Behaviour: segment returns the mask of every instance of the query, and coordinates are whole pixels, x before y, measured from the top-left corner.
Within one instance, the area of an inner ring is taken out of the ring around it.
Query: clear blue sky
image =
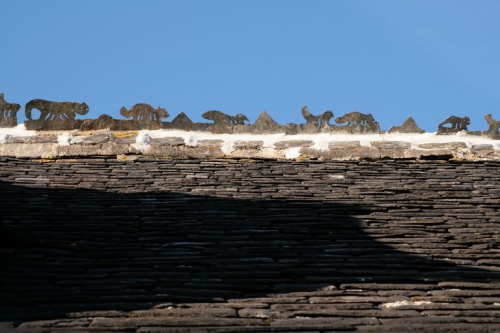
[[[84,118],[95,118],[104,113],[120,119],[119,108],[142,102],[166,108],[170,112],[169,122],[183,110],[193,121],[206,121],[200,116],[204,111],[215,109],[229,114],[244,113],[253,123],[264,109],[279,123],[304,123],[300,109],[306,104],[314,115],[331,109],[336,117],[355,110],[372,114],[385,131],[412,116],[425,131],[434,132],[440,122],[450,115],[470,116],[470,130],[487,130],[484,113],[492,113],[495,120],[500,118],[500,0],[248,0],[57,0],[2,0],[0,25],[1,51],[0,89],[7,101],[22,104],[18,121],[24,121],[24,104],[34,98],[58,101],[86,101],[91,110]]]

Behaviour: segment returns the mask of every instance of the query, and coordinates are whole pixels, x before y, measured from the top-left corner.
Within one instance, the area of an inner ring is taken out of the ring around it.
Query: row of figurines
[[[229,115],[219,111],[213,110],[203,113],[202,117],[214,123],[194,123],[182,112],[171,122],[162,122],[162,119],[169,118],[169,113],[162,107],[155,108],[145,103],[138,103],[129,109],[122,107],[119,113],[124,117],[133,119],[125,120],[115,119],[107,115],[102,115],[97,119],[75,119],[77,115],[86,115],[90,109],[86,103],[70,102],[59,102],[35,99],[28,102],[25,107],[26,128],[32,130],[70,130],[74,129],[89,130],[107,129],[112,130],[169,129],[192,130],[206,130],[221,133],[233,133],[236,126],[240,128],[238,132],[256,132],[260,133],[284,131],[291,134],[329,132],[364,133],[381,133],[379,124],[371,114],[365,114],[355,111],[336,118],[335,122],[340,126],[329,124],[334,115],[330,109],[319,115],[312,115],[305,105],[301,111],[306,124],[294,124],[280,125],[275,121],[264,111],[253,125],[244,124],[250,120],[243,114]],[[0,92],[0,127],[12,127],[17,126],[17,113],[21,108],[19,104],[6,102],[4,94]],[[466,130],[470,122],[469,117],[450,116],[438,125],[438,134],[448,134]],[[406,133],[424,133],[411,117],[401,126],[394,126],[387,132]],[[489,127],[485,134],[492,136],[499,136],[500,121],[494,120],[490,114],[486,114],[485,119]],[[33,108],[39,111],[39,119],[33,119],[32,112]]]

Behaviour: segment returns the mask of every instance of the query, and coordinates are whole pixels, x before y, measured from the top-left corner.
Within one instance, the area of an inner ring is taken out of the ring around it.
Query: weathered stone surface
[[[251,127],[252,134],[253,133],[258,134],[262,133],[266,134],[284,132],[284,128],[273,119],[272,119],[266,111],[263,111],[256,121],[255,122]]]
[[[110,132],[110,140],[113,142],[124,144],[132,144],[136,143],[137,138],[138,134],[138,131],[113,131],[115,132]]]
[[[381,149],[407,149],[411,147],[411,145],[409,142],[395,141],[373,141],[375,142],[371,142],[371,145],[376,148]]]
[[[162,145],[178,146],[183,145],[185,144],[185,140],[181,137],[166,137],[164,138],[152,138],[150,142],[150,144],[159,146]]]
[[[73,140],[78,143],[91,145],[105,143],[111,140],[109,134],[95,134],[97,135],[83,136],[80,137],[78,136],[73,137]]]
[[[28,144],[24,143],[9,143],[7,144],[0,144],[0,154],[3,156],[21,157],[38,158],[44,158],[53,157],[58,155],[58,143],[32,143]]]
[[[493,145],[489,144],[481,144],[477,145],[472,145],[471,149],[474,151],[481,151],[488,150],[492,150],[494,149]]]
[[[335,141],[329,143],[328,148],[333,150],[338,149],[348,149],[357,148],[361,147],[361,146],[359,141]]]
[[[500,278],[498,255],[500,213],[498,209],[498,162],[431,159],[361,159],[352,161],[185,157],[202,147],[169,146],[179,157],[159,158],[140,154],[76,156],[53,159],[0,157],[0,212],[4,225],[0,227],[0,327],[50,332],[68,331],[161,332],[206,331],[214,332],[291,330],[324,331],[340,330],[373,331],[400,331],[402,323],[412,331],[492,331],[499,326]],[[74,144],[80,147],[102,147],[115,141],[88,145]]]
[[[305,156],[312,158],[319,158],[329,160],[348,160],[371,159],[377,159],[381,157],[380,151],[378,149],[370,147],[357,147],[359,148],[347,149],[341,149],[319,150],[311,148],[301,148],[300,153]]]
[[[472,332],[477,333],[496,333],[495,324],[486,324],[486,325],[475,323],[448,323],[444,324],[434,323],[428,323],[424,320],[419,323],[404,323],[404,331],[411,333],[419,333],[423,332],[436,333],[445,333],[449,332],[466,333]],[[403,326],[401,322],[392,324],[386,322],[383,326],[363,326],[358,329],[359,332],[401,332]]]
[[[467,144],[463,142],[443,142],[439,143],[431,143],[419,144],[418,147],[422,149],[454,149],[463,147],[467,147]]]
[[[10,144],[17,143],[28,144],[49,143],[57,143],[58,141],[58,136],[56,135],[37,135],[35,136],[10,136],[9,135],[8,140],[4,141]]]
[[[300,329],[307,329],[324,330],[326,329],[335,331],[338,330],[354,330],[355,326],[360,325],[377,325],[381,322],[376,318],[369,317],[365,318],[300,318],[280,319],[276,319],[272,321],[270,326],[274,328],[285,327]]]
[[[143,310],[134,311],[130,312],[130,317],[197,317],[236,317],[237,315],[236,310],[231,308],[192,308],[184,309],[165,309]]]
[[[221,157],[225,155],[219,147],[210,146],[200,147],[174,146],[150,146],[142,153],[146,156],[166,157],[175,158],[183,157],[194,158],[201,158],[209,156],[212,157]]]
[[[400,126],[395,126],[391,127],[388,131],[388,133],[425,133],[425,131],[419,128],[415,120],[411,117],[410,117],[405,120],[405,122]]]
[[[233,148],[238,149],[259,149],[263,147],[264,142],[260,140],[256,140],[252,141],[235,141],[234,145],[233,143]]]
[[[78,156],[101,155],[117,155],[133,153],[137,153],[139,151],[132,146],[125,144],[116,144],[112,142],[102,144],[94,145],[75,144],[64,146],[59,146],[57,149],[57,153],[53,156],[59,156],[63,157],[70,156]]]
[[[198,147],[219,147],[225,142],[222,140],[199,140],[196,145]]]
[[[241,309],[237,312],[240,317],[247,318],[251,318],[278,319],[289,318],[294,316],[294,313],[290,312],[273,310],[263,309],[254,309],[244,308],[246,309]]]
[[[40,133],[36,136],[20,137],[9,135],[3,135],[0,139],[1,144],[14,146],[4,146],[5,156],[19,156],[34,157],[39,155],[57,157],[53,151],[44,152],[40,151],[41,146],[34,146],[33,150],[38,151],[29,155],[24,155],[22,151],[16,154],[21,149],[14,144],[31,144],[52,143],[58,145],[57,152],[61,152],[62,156],[84,156],[114,154],[146,154],[146,156],[179,157],[219,157],[223,156],[253,158],[292,159],[298,158],[302,160],[312,159],[331,160],[388,159],[414,158],[451,160],[500,160],[500,151],[492,144],[482,144],[474,145],[461,142],[421,143],[418,148],[412,148],[411,142],[399,141],[391,141],[386,137],[367,146],[359,141],[333,141],[328,144],[328,150],[324,146],[324,137],[316,137],[312,140],[290,140],[290,138],[273,138],[264,145],[264,140],[242,140],[233,142],[216,136],[212,139],[195,140],[187,144],[182,137],[151,137],[146,133],[141,133],[139,138],[139,131],[81,131],[75,130],[70,132],[55,131]],[[187,149],[192,148],[193,143],[199,148],[212,148],[214,155],[210,156],[210,151],[200,151]],[[214,125],[209,124],[193,123],[193,127],[200,128]],[[232,129],[241,126],[251,127],[254,125],[231,125]],[[176,146],[180,149],[171,150],[168,146]],[[312,146],[319,146],[323,148],[317,149]],[[86,146],[94,148],[81,148]],[[178,152],[187,153],[183,155]]]
[[[287,140],[285,141],[280,141],[275,143],[275,148],[280,149],[284,149],[298,147],[308,147],[313,146],[314,142],[310,140]]]
[[[55,320],[39,321],[22,323],[19,327],[22,330],[41,328],[46,328],[48,327],[58,329],[58,328],[67,329],[67,330],[81,328],[88,327],[92,320],[87,318],[85,319],[65,319]]]
[[[122,328],[138,328],[142,326],[163,326],[168,327],[189,326],[193,327],[202,326],[234,326],[238,327],[253,326],[261,326],[265,323],[263,319],[245,318],[183,318],[172,317],[167,320],[163,318],[145,317],[147,318],[96,318],[90,323],[89,327],[94,330],[97,329],[103,329],[116,330]]]
[[[174,118],[172,122],[168,123],[167,122],[163,122],[162,127],[165,129],[177,129],[189,131],[193,130],[194,126],[193,122],[189,118],[184,112],[181,112]]]

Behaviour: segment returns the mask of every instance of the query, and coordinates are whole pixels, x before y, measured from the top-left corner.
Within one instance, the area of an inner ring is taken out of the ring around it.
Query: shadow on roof
[[[426,283],[430,281],[480,281],[499,280],[500,275],[497,271],[458,265],[451,261],[433,259],[427,256],[408,253],[395,246],[376,241],[372,234],[365,231],[369,215],[384,208],[316,201],[263,200],[239,200],[165,192],[120,194],[91,190],[59,189],[21,187],[0,181],[0,206],[5,226],[0,253],[0,321],[55,318],[69,312],[92,310],[126,310],[151,307],[159,303],[219,301],[231,298],[256,297],[267,294],[315,291],[354,282],[395,283]],[[21,236],[25,240],[17,239],[11,232]]]

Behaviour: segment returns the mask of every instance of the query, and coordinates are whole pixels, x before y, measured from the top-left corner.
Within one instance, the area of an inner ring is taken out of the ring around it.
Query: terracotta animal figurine
[[[3,119],[8,119],[17,118],[17,113],[19,110],[21,106],[19,104],[6,102],[5,98],[3,93],[0,93],[0,120]]]
[[[470,118],[466,116],[465,117],[451,116],[442,121],[438,126],[439,129],[446,129],[443,125],[447,124],[451,124],[451,129],[459,131],[462,130],[467,130],[467,126],[470,125]]]
[[[214,124],[219,125],[217,124],[228,125],[244,125],[244,122],[249,120],[246,116],[242,114],[238,114],[235,116],[231,116],[220,111],[215,110],[211,110],[206,112],[201,115],[205,119],[214,121]]]
[[[370,114],[365,114],[355,111],[347,113],[343,116],[335,118],[335,122],[338,124],[342,124],[346,122],[349,127],[360,125],[363,126],[373,126],[375,122],[374,117]]]
[[[491,114],[486,114],[485,117],[485,119],[489,127],[487,132],[490,134],[497,134],[500,127],[500,121],[496,120],[493,119]]]
[[[147,122],[161,122],[161,119],[169,117],[168,112],[163,108],[159,107],[155,109],[147,103],[138,103],[133,106],[129,111],[124,107],[120,108],[120,113],[123,117],[128,118],[132,117],[134,121]]]
[[[301,111],[303,116],[306,121],[307,124],[312,124],[317,125],[320,127],[322,127],[326,125],[330,125],[329,123],[330,119],[334,116],[333,112],[329,110],[325,111],[323,114],[319,115],[314,115],[309,112],[307,106],[304,106]]]
[[[35,99],[28,102],[25,107],[25,115],[28,120],[32,121],[32,109],[37,109],[41,112],[38,121],[70,121],[74,120],[77,114],[81,115],[85,115],[89,110],[89,106],[85,103],[71,102],[56,102],[39,99]]]

